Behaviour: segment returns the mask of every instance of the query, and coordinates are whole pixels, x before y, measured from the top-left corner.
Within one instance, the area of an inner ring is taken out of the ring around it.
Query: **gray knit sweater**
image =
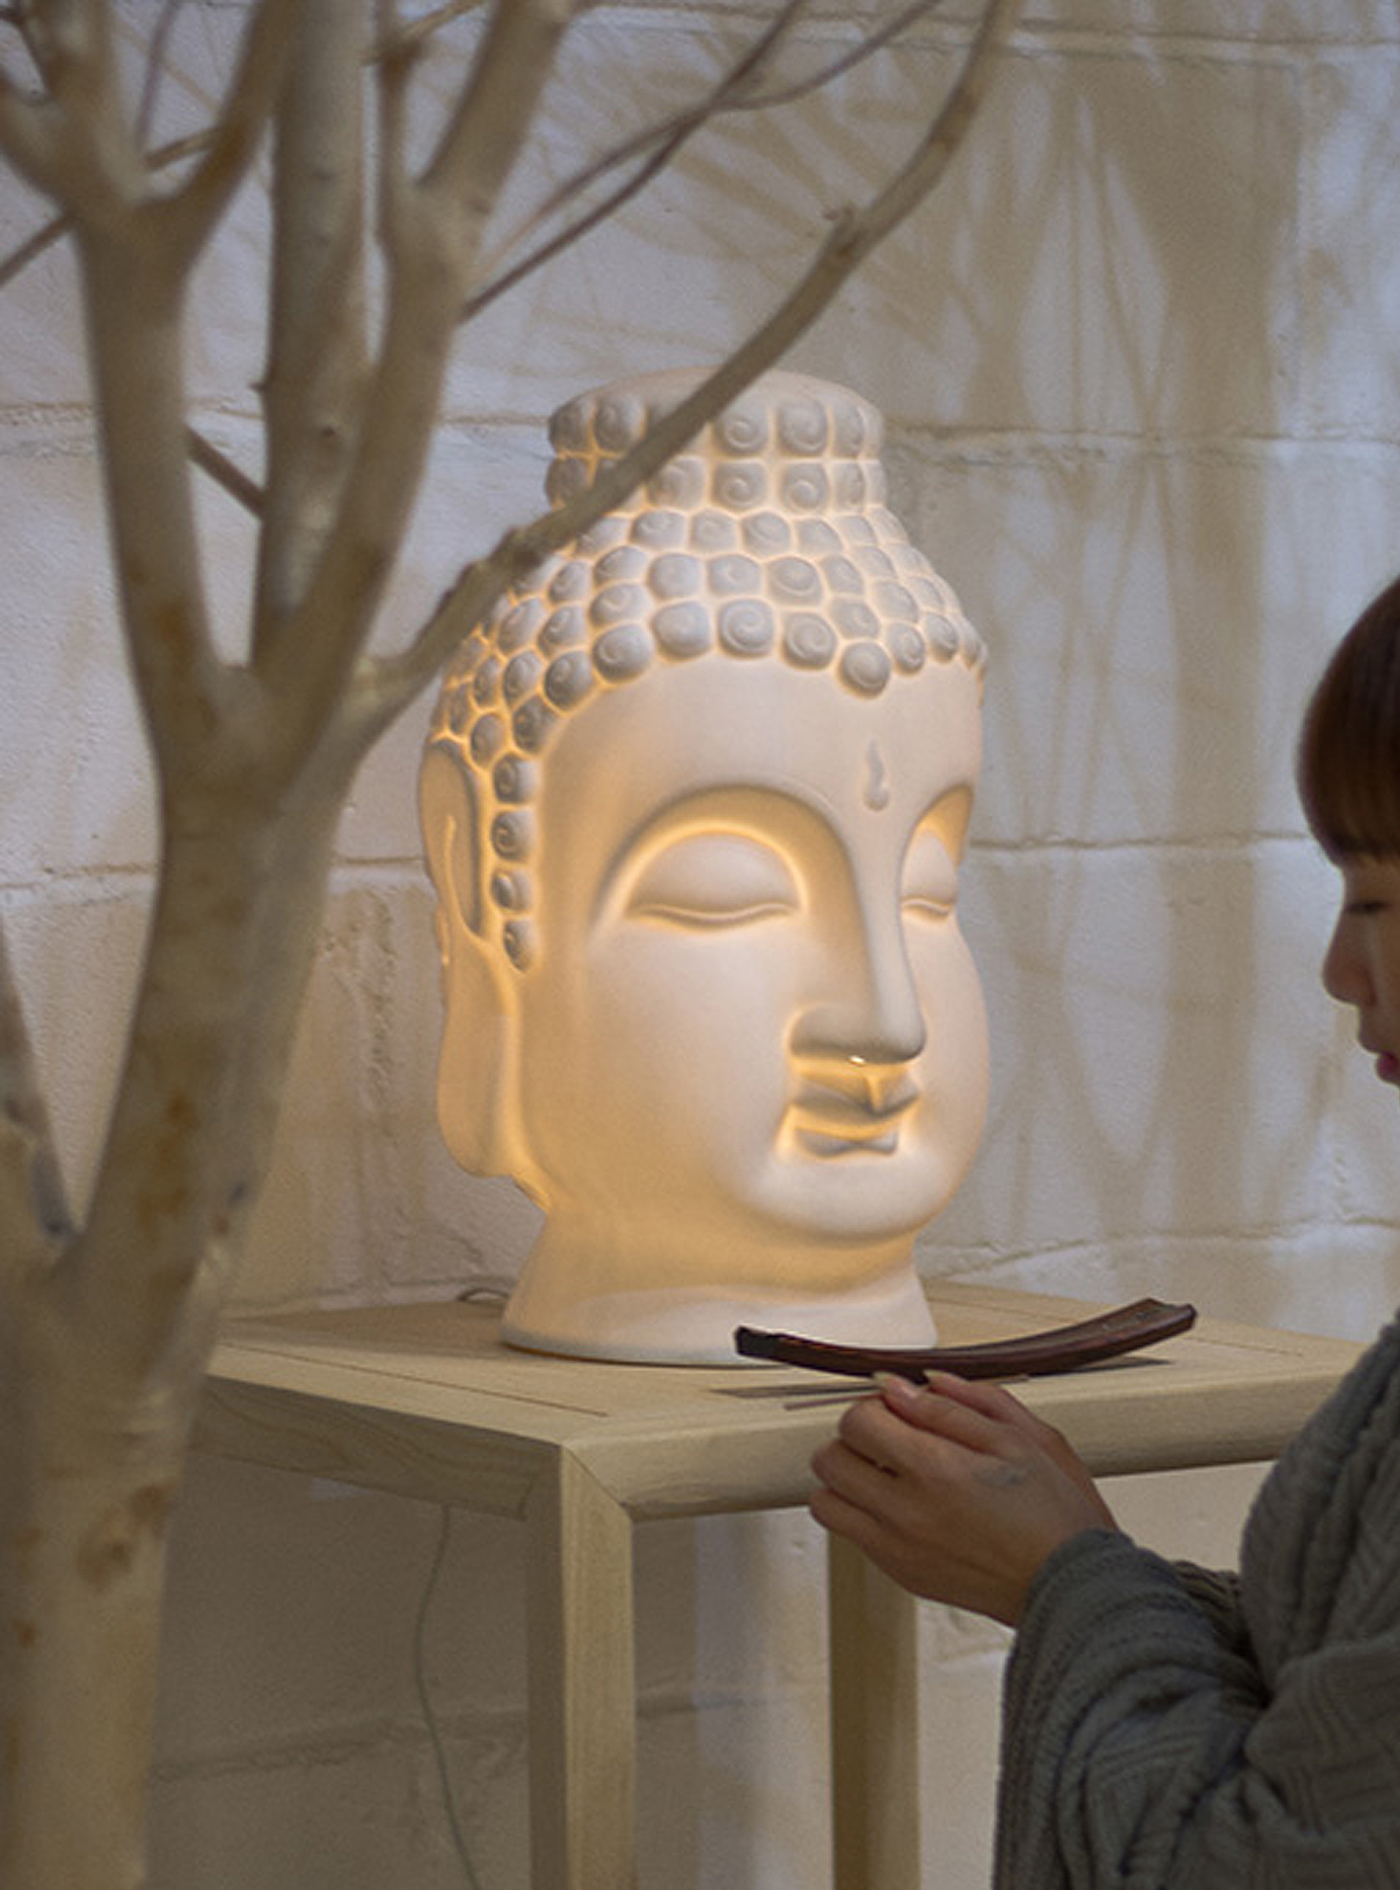
[[[1091,1531],[1062,1546],[1036,1578],[1007,1671],[995,1886],[1009,1890],[1400,1890],[1400,1324],[1389,1327],[1274,1467],[1246,1523],[1239,1578],[1167,1562],[1108,1531]]]

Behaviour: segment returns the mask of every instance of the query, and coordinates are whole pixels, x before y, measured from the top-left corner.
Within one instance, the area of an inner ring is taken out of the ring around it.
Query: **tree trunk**
[[[11,1250],[0,1270],[0,1883],[7,1890],[137,1890],[145,1881],[145,1804],[169,1522],[218,1315],[268,1160],[296,1014],[313,958],[345,768],[312,769],[319,789],[261,809],[235,791],[205,835],[169,847],[112,1144],[132,1147],[82,1233],[56,1252],[36,1236],[24,1261]]]
[[[167,1528],[197,1389],[196,1380],[111,1424],[88,1382],[76,1383],[56,1346],[30,1383],[21,1429],[7,1398],[0,1485],[6,1527],[0,1559],[0,1588],[13,1609],[0,1638],[5,1818],[0,1823],[0,1883],[13,1890],[137,1890],[144,1881],[145,1795],[157,1668]]]

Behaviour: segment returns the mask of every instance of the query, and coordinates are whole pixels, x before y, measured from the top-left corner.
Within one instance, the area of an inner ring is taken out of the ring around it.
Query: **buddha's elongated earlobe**
[[[481,932],[480,844],[476,829],[476,790],[465,767],[444,744],[434,744],[425,753],[419,779],[419,818],[428,866],[442,906],[442,915],[452,927],[464,926],[479,936]]]
[[[468,1173],[487,1174],[505,1171],[510,1159],[502,1153],[503,1093],[515,1065],[515,1026],[502,966],[491,943],[483,936],[480,846],[473,780],[456,753],[435,745],[425,755],[419,781],[419,811],[426,856],[438,898],[436,919],[445,1014],[438,1078],[438,1112],[443,1137],[454,1157]]]

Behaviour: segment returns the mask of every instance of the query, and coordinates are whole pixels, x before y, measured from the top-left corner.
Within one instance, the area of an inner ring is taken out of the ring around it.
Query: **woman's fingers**
[[[1027,1435],[1056,1434],[1000,1384],[985,1380],[966,1380],[946,1372],[929,1373],[925,1385],[916,1385],[905,1379],[882,1376],[878,1382],[885,1401],[909,1421],[919,1423],[921,1414],[937,1410],[939,1400],[977,1413],[994,1423],[1007,1425]]]
[[[877,1506],[888,1490],[892,1469],[870,1454],[870,1450],[876,1447],[873,1438],[865,1448],[849,1444],[839,1435],[821,1446],[812,1459],[813,1470],[824,1486],[835,1491],[845,1499],[866,1509]]]
[[[979,1431],[974,1425],[953,1431],[946,1411],[949,1403],[980,1415],[989,1424],[1028,1442],[1072,1474],[1083,1471],[1076,1454],[1060,1432],[1030,1411],[1004,1387],[991,1381],[970,1381],[942,1372],[929,1374],[925,1387],[912,1384],[909,1380],[882,1377],[879,1382],[884,1401],[893,1412],[919,1428],[933,1428],[946,1435],[956,1434],[971,1447],[994,1448],[992,1431]]]
[[[1062,1434],[1029,1411],[1010,1393],[998,1385],[937,1374],[923,1387],[898,1378],[881,1379],[878,1398],[863,1398],[847,1409],[837,1434],[850,1449],[881,1468],[929,1479],[980,1468],[984,1474],[1015,1473],[1032,1459],[1043,1458],[1080,1490],[1105,1523],[1112,1527],[1112,1517],[1084,1465]]]
[[[822,1527],[853,1542],[868,1554],[872,1552],[881,1526],[865,1507],[849,1500],[830,1482],[824,1481],[808,1500],[811,1514]]]
[[[924,1422],[915,1422],[890,1408],[879,1396],[862,1398],[847,1409],[838,1426],[833,1444],[889,1481],[891,1474],[938,1474],[942,1452],[949,1449],[979,1449],[987,1440],[972,1435],[974,1428],[987,1422],[976,1415],[962,1412],[956,1407],[926,1415]],[[854,1473],[855,1466],[836,1456],[837,1472]],[[878,1486],[862,1490],[862,1495],[878,1496]],[[820,1475],[824,1470],[820,1459],[814,1461]]]
[[[1017,1619],[1035,1572],[1058,1543],[1085,1528],[1115,1526],[1087,1472],[1063,1437],[999,1387],[940,1376],[926,1388],[901,1381],[881,1382],[879,1395],[860,1399],[846,1410],[835,1434],[812,1458],[819,1486],[810,1503],[817,1522],[856,1544],[892,1577],[915,1593],[983,1612],[1008,1623]]]
[[[937,1438],[952,1446],[977,1453],[997,1455],[1018,1448],[1021,1434],[1015,1425],[984,1397],[969,1399],[947,1394],[940,1388],[916,1386],[903,1380],[882,1380],[879,1398],[863,1400],[849,1408],[839,1430],[855,1448],[864,1448],[868,1439],[878,1460],[900,1464],[920,1450],[922,1440]]]

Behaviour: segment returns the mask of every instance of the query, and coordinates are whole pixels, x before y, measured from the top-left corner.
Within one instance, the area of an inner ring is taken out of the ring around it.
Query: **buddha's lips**
[[[828,1090],[808,1090],[799,1095],[789,1111],[789,1121],[795,1134],[818,1153],[833,1153],[854,1146],[873,1152],[892,1152],[897,1143],[900,1127],[919,1100],[919,1090],[907,1081],[882,1103],[866,1102]]]
[[[867,1154],[890,1155],[896,1152],[898,1144],[898,1131],[893,1129],[875,1137],[858,1137],[846,1135],[835,1135],[798,1128],[796,1132],[798,1142],[808,1154],[826,1158],[849,1154]]]

